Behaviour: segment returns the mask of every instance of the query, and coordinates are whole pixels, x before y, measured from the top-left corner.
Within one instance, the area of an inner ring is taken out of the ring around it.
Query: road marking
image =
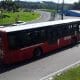
[[[57,71],[53,73],[49,74],[49,75],[42,78],[39,80],[51,80],[51,76],[55,76],[56,74],[60,74],[64,71],[68,70],[70,68],[74,67],[76,65],[80,64],[80,60],[66,67],[64,67],[64,68]]]

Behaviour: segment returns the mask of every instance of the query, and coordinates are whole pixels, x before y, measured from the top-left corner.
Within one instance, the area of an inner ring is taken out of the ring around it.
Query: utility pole
[[[63,0],[62,5],[62,7],[61,18],[63,21],[63,16],[64,16],[63,12],[64,8],[64,0]]]

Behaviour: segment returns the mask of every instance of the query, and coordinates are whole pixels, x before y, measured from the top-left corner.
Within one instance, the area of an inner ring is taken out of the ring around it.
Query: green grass
[[[73,68],[71,68],[71,69],[66,71],[66,72],[63,73],[58,76],[58,75],[54,77],[54,79],[52,80],[80,80],[80,66],[77,67]]]
[[[15,20],[17,16],[18,14],[19,16],[18,20],[21,21],[26,21],[24,22],[30,21],[36,19],[40,16],[40,14],[36,12],[13,12],[15,13],[11,12],[7,12],[2,14],[7,16],[1,19],[0,20],[0,25],[12,24],[15,23]]]

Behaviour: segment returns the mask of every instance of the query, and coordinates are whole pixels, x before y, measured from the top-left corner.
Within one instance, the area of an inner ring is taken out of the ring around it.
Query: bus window
[[[0,35],[0,48],[2,48],[2,39]]]
[[[62,28],[61,31],[61,37],[64,37],[66,35],[66,31],[65,26],[60,27]]]
[[[32,38],[33,44],[35,44],[39,42],[40,42],[40,32],[38,31],[34,31],[32,34]]]
[[[62,37],[62,28],[60,26],[57,28],[58,38],[60,38]]]
[[[77,24],[73,24],[73,28],[75,32],[76,30],[78,25]]]
[[[41,30],[40,33],[40,37],[41,41],[45,41],[46,39],[46,31],[45,30]]]
[[[57,31],[53,30],[52,33],[52,40],[53,42],[57,41]]]
[[[79,33],[80,31],[80,24],[79,26]]]
[[[9,47],[13,49],[14,48],[16,48],[16,43],[15,36],[14,35],[10,35],[9,38]]]
[[[52,27],[49,31],[48,29],[48,41],[50,44],[56,42],[58,38],[58,35],[56,29],[52,29]]]
[[[33,33],[29,32],[27,33],[26,33],[25,37],[25,41],[27,45],[28,46],[32,44],[32,34]]]
[[[16,32],[12,34],[9,34],[8,38],[9,36],[9,47],[13,49],[16,48],[14,49],[20,48],[27,47],[25,46],[30,46],[32,44],[32,40],[31,36],[32,38],[30,31],[29,33],[25,32],[21,31],[23,32]]]
[[[21,48],[28,46],[30,46],[32,43],[32,33],[30,32],[23,31],[18,34],[17,35],[17,39],[18,47]]]
[[[72,28],[71,31],[72,29],[72,34],[76,34],[74,33],[79,32],[79,25],[77,24],[72,24]]]
[[[71,25],[68,24],[67,27],[67,35],[68,37],[71,33]]]
[[[62,34],[63,38],[65,36],[68,36],[70,33],[69,28],[70,28],[68,24],[64,24],[66,25],[63,25]]]
[[[73,27],[70,23],[69,26],[69,35],[73,34],[72,33],[72,27]]]

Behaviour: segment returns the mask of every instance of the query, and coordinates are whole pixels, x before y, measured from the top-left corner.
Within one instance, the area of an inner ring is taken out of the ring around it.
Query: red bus
[[[67,20],[51,21],[46,22],[38,23],[23,25],[15,26],[11,26],[0,28],[0,61],[5,64],[10,64],[22,61],[27,59],[31,59],[33,57],[38,57],[42,55],[42,54],[46,54],[50,51],[53,51],[59,48],[75,43],[79,41],[79,35],[80,37],[79,32],[80,34],[79,28],[80,20],[78,19],[67,19]]]

